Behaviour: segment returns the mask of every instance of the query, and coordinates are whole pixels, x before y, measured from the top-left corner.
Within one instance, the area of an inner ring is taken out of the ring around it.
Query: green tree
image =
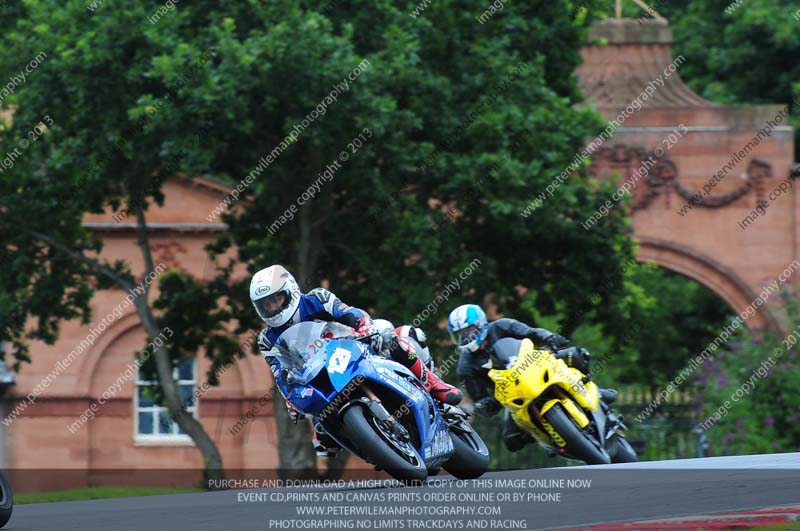
[[[733,312],[717,295],[695,281],[651,264],[639,264],[630,270],[628,281],[631,285],[630,293],[638,293],[629,325],[636,333],[627,344],[625,353],[630,360],[619,374],[624,383],[638,383],[647,382],[652,388],[658,388],[670,381],[685,367],[687,361],[702,351],[728,321]]]
[[[285,262],[307,288],[325,282],[345,300],[377,314],[412,320],[456,277],[461,283],[429,319],[442,319],[450,308],[463,301],[494,301],[509,315],[519,311],[523,288],[536,291],[542,312],[564,307],[569,316],[600,278],[623,284],[620,265],[633,254],[626,214],[618,209],[589,232],[579,226],[612,191],[578,170],[527,218],[521,214],[603,127],[598,115],[584,107],[573,74],[591,16],[571,17],[574,6],[539,1],[507,6],[483,24],[475,19],[487,8],[484,2],[435,2],[416,19],[409,15],[415,1],[399,6],[387,1],[357,6],[312,2],[201,1],[182,5],[154,22],[146,20],[161,4],[105,2],[88,11],[84,0],[25,3],[18,18],[5,20],[3,70],[11,72],[44,50],[48,58],[4,104],[14,106],[14,121],[2,132],[4,145],[14,145],[47,116],[47,129],[3,175],[0,230],[8,266],[3,272],[3,338],[13,341],[13,354],[24,360],[26,340],[37,337],[54,342],[61,319],[88,318],[89,280],[126,289],[132,281],[129,264],[97,262],[102,243],[81,226],[82,215],[111,206],[136,220],[145,274],[153,269],[146,218],[148,204],[162,201],[161,184],[179,169],[189,175],[208,174],[241,186],[249,200],[223,217],[231,229],[209,249],[219,268],[219,277],[207,286],[177,271],[162,277],[160,297],[151,305],[146,296],[137,299],[137,309],[150,339],[168,324],[176,333],[170,344],[153,352],[154,366],[168,409],[197,443],[211,469],[221,468],[219,453],[198,422],[181,412],[170,370],[182,355],[204,344],[217,369],[238,350],[229,333],[257,328],[240,265],[250,273],[273,262]],[[290,426],[280,400],[275,400],[282,468],[314,472],[307,428]],[[625,293],[611,289],[596,316],[614,335],[624,330],[615,317]],[[33,337],[22,328],[30,317],[38,324]],[[431,320],[422,325],[442,337]]]
[[[695,281],[651,264],[636,263],[632,260],[622,268],[623,284],[619,289],[623,294],[616,311],[625,322],[624,334],[617,336],[611,335],[602,321],[597,318],[597,311],[605,302],[605,295],[612,286],[605,284],[595,285],[593,290],[586,294],[585,306],[571,319],[566,319],[562,310],[552,315],[542,315],[533,295],[528,297],[523,306],[525,313],[531,317],[527,320],[538,326],[561,332],[569,336],[573,344],[588,348],[593,356],[593,363],[601,368],[602,377],[597,380],[604,385],[646,384],[654,389],[660,389],[685,367],[687,361],[704,349],[728,321],[732,311],[717,295]],[[565,329],[560,324],[565,322],[579,322],[573,329]]]
[[[796,58],[800,52],[800,14],[797,3],[790,0],[755,0],[738,3],[728,0],[683,0],[677,3],[669,2],[668,17],[673,28],[675,40],[674,53],[684,55],[687,60],[681,67],[681,76],[695,92],[715,102],[734,104],[790,104],[792,126],[798,126],[795,100],[800,96],[800,86],[797,82],[800,71]]]
[[[16,6],[18,17],[4,20],[4,54],[0,64],[2,72],[16,72],[28,65],[27,77],[2,103],[13,115],[0,133],[8,158],[0,182],[0,236],[3,264],[0,280],[3,294],[0,298],[0,341],[10,341],[9,354],[19,363],[28,360],[28,340],[56,341],[61,320],[79,318],[86,324],[90,320],[89,302],[95,289],[121,289],[123,295],[135,289],[138,280],[155,274],[146,215],[148,202],[162,202],[161,183],[173,175],[184,157],[188,165],[200,163],[206,158],[198,135],[186,135],[184,127],[191,122],[198,128],[201,109],[185,95],[207,81],[212,66],[209,36],[197,37],[190,28],[165,21],[156,28],[146,21],[150,6],[109,2],[102,6],[104,16],[93,16],[83,1],[31,2]],[[99,258],[103,242],[81,225],[84,214],[101,212],[108,206],[125,214],[135,223],[141,258],[140,277],[135,279],[130,264]],[[141,359],[158,378],[162,399],[173,415],[183,407],[171,370],[187,351],[161,345]],[[215,444],[194,416],[176,416],[179,425],[191,437],[203,455],[207,476],[219,477],[223,462]],[[149,283],[133,301],[149,342],[158,337],[164,326],[151,304]]]
[[[354,8],[339,5],[321,14],[284,5],[280,7],[285,31],[293,34],[311,26],[314,32],[285,50],[260,45],[271,33],[238,23],[219,44],[238,58],[264,49],[248,63],[249,76],[241,76],[243,65],[223,60],[217,72],[220,77],[239,79],[234,99],[259,127],[258,136],[244,130],[232,145],[248,145],[249,157],[229,157],[229,175],[245,176],[254,169],[259,155],[270,153],[356,65],[366,61],[369,68],[268,167],[267,175],[251,185],[252,199],[241,212],[224,216],[231,229],[211,249],[220,266],[220,283],[231,282],[228,292],[242,295],[228,299],[237,322],[257,325],[246,294],[246,280],[230,282],[235,264],[246,263],[250,273],[275,262],[288,266],[307,289],[323,282],[345,301],[399,322],[412,320],[443,292],[448,294],[421,323],[437,342],[444,337],[437,324],[459,302],[497,302],[506,314],[517,313],[521,299],[518,285],[534,289],[545,312],[560,303],[571,309],[581,304],[587,291],[601,275],[620,279],[619,264],[631,256],[630,227],[623,211],[612,213],[591,233],[578,226],[611,192],[579,170],[527,219],[520,215],[538,193],[546,189],[602,124],[597,115],[584,107],[573,77],[588,19],[572,20],[570,6],[536,2],[529,5],[508,5],[483,25],[475,19],[487,6],[477,1],[468,3],[436,2],[416,18],[408,16],[414,3],[401,7],[389,2]],[[298,470],[313,468],[306,427],[290,425],[279,402],[276,408],[283,468]],[[320,192],[295,212],[289,210],[344,149],[350,155]],[[610,322],[619,293],[611,291],[598,319]],[[362,133],[366,138],[357,150],[347,145]],[[228,263],[221,257],[235,245],[237,257]],[[279,70],[280,85],[263,84]],[[460,282],[455,292],[446,288],[454,279]]]

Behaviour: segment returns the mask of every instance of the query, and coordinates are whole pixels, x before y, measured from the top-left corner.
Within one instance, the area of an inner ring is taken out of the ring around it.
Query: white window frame
[[[141,379],[140,369],[137,370],[134,393],[134,421],[133,426],[134,442],[140,445],[195,445],[189,434],[173,433],[164,434],[155,432],[161,427],[158,421],[160,411],[168,412],[167,407],[155,405],[139,406],[139,387],[147,385],[156,385],[157,381]],[[153,412],[153,434],[139,434],[139,412]],[[186,385],[193,385],[193,395],[197,389],[197,359],[192,357],[193,380],[178,380],[178,367],[173,368],[173,377],[177,386]],[[199,398],[195,397],[194,405],[187,407],[186,411],[192,413],[194,418],[198,419],[198,406]],[[177,426],[174,420],[173,425]]]

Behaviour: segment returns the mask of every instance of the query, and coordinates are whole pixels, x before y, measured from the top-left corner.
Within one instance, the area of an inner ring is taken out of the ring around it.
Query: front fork
[[[392,415],[386,409],[379,398],[369,387],[364,381],[359,386],[365,396],[351,401],[344,405],[339,411],[340,414],[347,408],[358,402],[365,404],[372,415],[380,422],[391,429],[392,434],[400,440],[404,442],[410,441],[410,435],[405,427]]]

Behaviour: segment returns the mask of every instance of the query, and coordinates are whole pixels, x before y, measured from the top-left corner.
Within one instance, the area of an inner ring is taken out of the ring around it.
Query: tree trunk
[[[170,415],[194,442],[203,456],[204,468],[204,478],[208,486],[210,479],[218,480],[223,478],[223,469],[221,453],[202,425],[194,416],[181,414],[183,407],[180,398],[178,387],[173,377],[173,368],[167,352],[163,347],[156,347],[152,354],[155,360],[158,378]],[[162,332],[158,326],[149,304],[149,285],[144,285],[144,293],[135,299],[135,304],[143,326],[152,345],[154,341]],[[154,266],[149,245],[147,228],[143,210],[140,203],[136,208],[138,241],[144,261],[146,277],[154,272]]]
[[[281,395],[277,394],[274,398],[274,406],[275,422],[278,434],[279,473],[280,479],[304,479],[316,477],[316,456],[311,441],[311,429],[308,421],[304,419],[299,420],[297,424],[289,418],[287,410]]]
[[[155,359],[159,383],[164,395],[170,415],[195,443],[203,456],[204,468],[204,478],[208,486],[211,479],[223,479],[222,457],[216,445],[205,430],[200,422],[191,415],[184,415],[177,385],[173,378],[172,366],[167,352],[163,347],[156,347],[151,354]],[[71,258],[85,263],[96,272],[110,278],[121,288],[127,292],[131,292],[135,286],[127,279],[96,259],[65,246],[53,238],[37,231],[28,231],[31,236],[44,242]],[[149,284],[145,284],[143,293],[133,300],[141,322],[150,343],[155,345],[154,340],[161,334],[149,303]],[[144,260],[145,269],[144,278],[155,272],[149,243],[145,217],[139,200],[136,207],[138,243]]]
[[[302,478],[315,477],[317,469],[315,452],[311,443],[312,432],[308,421],[302,420],[296,424],[289,417],[281,397],[276,397],[274,406],[276,427],[278,432],[278,448],[280,463],[280,473],[286,478]],[[306,233],[308,209],[302,209],[300,213],[300,227],[301,235],[297,242],[297,269],[294,273],[298,279],[305,279],[308,275],[308,262],[305,258],[308,253],[309,242]]]

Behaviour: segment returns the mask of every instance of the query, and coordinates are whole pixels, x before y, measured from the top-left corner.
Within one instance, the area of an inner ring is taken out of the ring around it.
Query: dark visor
[[[471,326],[461,330],[455,333],[458,345],[462,346],[469,343],[478,337],[479,333],[477,326]]]
[[[288,306],[289,300],[288,293],[281,291],[267,296],[254,302],[263,318],[269,318],[278,314]]]

